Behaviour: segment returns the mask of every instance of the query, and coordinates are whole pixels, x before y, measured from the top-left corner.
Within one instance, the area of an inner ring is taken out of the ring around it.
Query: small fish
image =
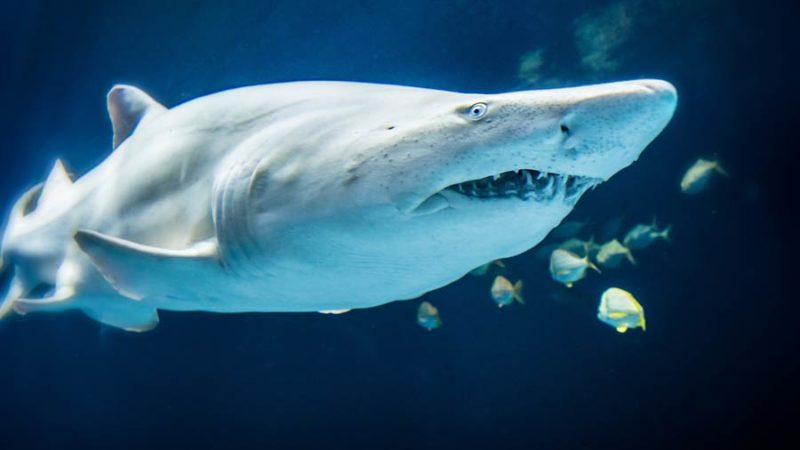
[[[596,256],[596,260],[601,266],[615,268],[619,267],[623,259],[627,259],[631,264],[636,265],[636,262],[630,250],[619,242],[616,238],[601,246],[599,251]]]
[[[442,322],[439,316],[438,309],[426,300],[419,305],[417,312],[417,323],[422,327],[430,331],[441,326]]]
[[[557,249],[552,252],[550,260],[550,271],[552,279],[563,284],[570,289],[575,282],[579,281],[585,277],[587,268],[591,268],[599,273],[600,271],[589,259],[588,255],[581,257],[570,251],[563,249]]]
[[[577,238],[573,238],[563,242],[557,247],[559,248],[571,252],[582,257],[596,253],[600,248],[594,241],[593,237],[585,241]]]
[[[521,304],[525,302],[521,294],[523,284],[522,279],[513,284],[506,278],[502,276],[497,276],[495,279],[491,288],[491,295],[493,299],[498,305],[500,307],[508,305],[515,301]]]
[[[567,221],[563,222],[549,233],[548,238],[563,239],[577,235],[589,222],[586,220],[584,221]]]
[[[668,242],[670,241],[670,236],[671,224],[660,231],[657,226],[655,218],[650,225],[643,224],[639,224],[633,227],[626,235],[623,240],[623,245],[629,249],[633,250],[637,250],[645,248],[649,246],[658,239],[662,239]]]
[[[643,308],[632,295],[632,294],[622,289],[612,287],[608,289],[602,294],[597,316],[599,320],[615,328],[618,333],[625,333],[628,329],[635,328],[641,328],[644,332],[646,328]]]
[[[725,170],[721,168],[717,161],[711,160],[707,160],[700,158],[687,170],[680,183],[681,190],[685,193],[690,194],[698,193],[706,188],[711,177],[714,172],[727,176],[730,176]]]
[[[528,51],[520,57],[517,77],[525,83],[531,85],[537,82],[541,77],[541,70],[544,63],[544,49],[535,49],[537,50]]]
[[[497,260],[487,263],[476,268],[469,272],[472,276],[480,276],[484,275],[489,272],[492,267],[496,267],[502,269],[506,267],[504,262],[501,260]]]

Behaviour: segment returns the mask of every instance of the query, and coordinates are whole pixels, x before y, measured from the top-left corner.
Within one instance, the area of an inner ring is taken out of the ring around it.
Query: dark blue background
[[[607,7],[607,1],[215,1],[146,1],[4,2],[1,19],[0,198],[7,208],[23,189],[42,179],[57,156],[80,174],[106,158],[112,137],[103,102],[106,91],[118,81],[139,85],[168,106],[233,86],[302,79],[331,79],[408,84],[453,90],[496,92],[520,87],[515,75],[520,54],[545,45],[547,74],[569,84],[643,77],[667,78],[677,86],[681,100],[674,121],[635,165],[583,198],[573,217],[601,222],[622,215],[629,225],[656,216],[674,225],[674,242],[638,253],[639,266],[592,276],[568,292],[548,279],[545,264],[528,254],[509,261],[511,276],[525,279],[527,305],[499,310],[488,297],[490,279],[468,278],[424,297],[440,308],[445,326],[431,333],[413,324],[417,300],[333,317],[314,314],[213,315],[164,312],[157,331],[132,335],[103,327],[76,313],[14,317],[0,325],[0,448],[588,448],[759,448],[785,437],[798,442],[787,413],[798,407],[797,296],[787,288],[797,254],[792,161],[797,150],[797,74],[792,60],[798,56],[797,15],[785,2],[673,1],[631,2],[640,12],[617,71],[592,75],[580,66],[572,32],[574,18]],[[593,317],[600,292],[613,284],[633,291],[647,310],[648,332],[619,335]],[[682,173],[697,157],[717,155],[732,175],[697,197],[684,197],[676,187]]]

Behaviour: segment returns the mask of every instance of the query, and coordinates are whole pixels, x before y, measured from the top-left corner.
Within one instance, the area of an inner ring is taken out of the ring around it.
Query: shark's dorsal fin
[[[107,96],[107,103],[113,129],[113,148],[116,149],[123,141],[129,137],[146,116],[151,117],[167,109],[143,91],[133,86],[121,85],[116,85],[109,92]]]
[[[57,203],[59,198],[72,186],[73,182],[60,158],[55,163],[42,189],[38,202],[37,210],[45,209]]]
[[[91,231],[81,230],[76,233],[74,238],[80,249],[87,254],[100,272],[121,295],[137,300],[153,296],[169,296],[174,292],[203,292],[204,282],[212,282],[213,277],[223,271],[218,261],[216,242],[204,241],[184,250],[172,250],[143,245]]]

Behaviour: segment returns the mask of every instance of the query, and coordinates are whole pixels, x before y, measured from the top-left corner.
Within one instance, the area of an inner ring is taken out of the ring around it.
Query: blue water
[[[316,314],[256,314],[224,315],[161,312],[161,325],[151,333],[131,334],[101,326],[78,313],[13,317],[0,324],[0,448],[120,449],[125,448],[546,448],[764,448],[784,437],[797,440],[786,412],[798,407],[797,297],[788,287],[796,246],[792,160],[797,150],[797,58],[796,8],[788,2],[680,1],[336,1],[106,1],[4,3],[0,24],[0,154],[0,207],[7,208],[24,189],[43,179],[57,156],[80,174],[102,161],[110,150],[111,132],[105,109],[105,92],[119,81],[140,86],[167,106],[236,86],[305,79],[368,81],[477,92],[499,92],[526,87],[516,74],[521,54],[544,47],[541,85],[569,85],[643,77],[664,78],[675,84],[681,97],[674,120],[635,164],[583,198],[570,218],[602,222],[622,215],[627,226],[653,218],[673,225],[673,241],[636,253],[639,265],[591,276],[568,291],[549,279],[546,264],[529,253],[508,261],[510,277],[525,280],[526,305],[497,309],[488,296],[491,279],[469,277],[423,297],[438,306],[445,325],[430,333],[415,324],[416,300],[333,317]],[[612,284],[633,291],[646,310],[648,331],[619,334],[594,318],[599,294]],[[588,68],[576,40],[579,17],[611,17],[626,26],[612,29],[604,68]],[[677,188],[682,173],[698,156],[716,156],[733,176],[716,180],[706,192],[689,198]]]

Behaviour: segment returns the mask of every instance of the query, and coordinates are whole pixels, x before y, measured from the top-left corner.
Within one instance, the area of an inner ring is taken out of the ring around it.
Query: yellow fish
[[[632,294],[622,289],[616,288],[609,288],[602,294],[597,316],[599,320],[615,328],[618,333],[625,333],[628,329],[635,328],[640,328],[645,332],[646,326],[643,308],[632,295]]]

